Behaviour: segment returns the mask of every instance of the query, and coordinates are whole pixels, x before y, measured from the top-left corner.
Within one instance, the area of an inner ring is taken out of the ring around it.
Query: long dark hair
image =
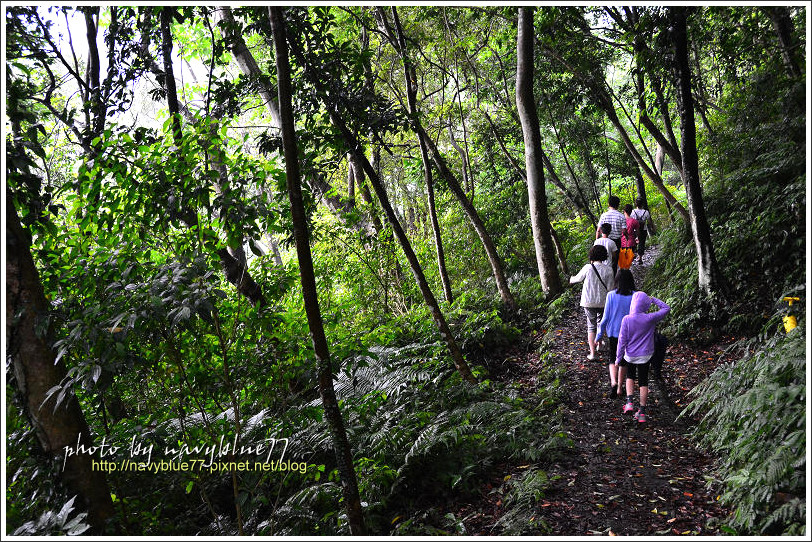
[[[617,295],[631,295],[636,289],[633,273],[628,269],[619,269],[614,280],[617,286]]]

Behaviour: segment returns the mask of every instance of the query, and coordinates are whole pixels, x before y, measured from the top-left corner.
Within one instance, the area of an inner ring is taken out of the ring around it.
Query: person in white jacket
[[[583,266],[579,273],[569,279],[570,284],[584,282],[581,294],[580,306],[584,308],[587,322],[587,335],[590,352],[586,358],[590,361],[597,360],[595,336],[598,322],[601,318],[608,291],[614,289],[614,278],[611,267],[604,263],[608,256],[606,248],[601,245],[593,245],[589,252],[590,263]]]

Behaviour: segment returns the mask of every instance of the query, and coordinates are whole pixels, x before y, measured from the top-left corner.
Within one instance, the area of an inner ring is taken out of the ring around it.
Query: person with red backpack
[[[640,227],[638,234],[638,253],[641,260],[646,248],[646,241],[649,235],[650,234],[656,234],[650,212],[645,207],[645,201],[642,197],[638,197],[635,201],[636,207],[629,216],[639,221]]]
[[[618,267],[629,269],[634,258],[637,245],[637,236],[639,228],[639,222],[630,216],[633,210],[632,205],[628,204],[624,207],[625,225],[622,230],[619,260]]]

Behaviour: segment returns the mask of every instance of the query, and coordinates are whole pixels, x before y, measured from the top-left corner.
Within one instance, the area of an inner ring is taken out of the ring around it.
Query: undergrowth
[[[476,387],[463,382],[456,371],[443,361],[442,345],[414,343],[403,347],[379,349],[350,374],[342,373],[336,383],[336,390],[344,411],[349,437],[354,450],[362,500],[366,503],[365,515],[370,532],[398,534],[461,534],[459,521],[432,512],[441,502],[474,494],[481,486],[481,479],[499,462],[516,462],[543,465],[568,445],[557,413],[551,406],[558,391],[555,378],[532,399],[524,400],[508,385],[495,383],[485,378]],[[303,490],[310,498],[304,499],[299,494],[276,512],[277,535],[311,531],[313,526],[302,524],[316,520],[319,525],[318,532],[342,534],[346,526],[329,518],[319,519],[304,512],[318,510],[315,501],[318,491]],[[292,443],[315,443],[324,448],[315,454],[326,458],[330,441],[314,436],[327,434],[324,422],[316,422],[304,427],[292,437]],[[314,450],[291,448],[295,455],[313,454]]]
[[[776,535],[804,535],[806,519],[806,357],[805,324],[789,332],[775,331],[776,325],[769,326],[773,333],[768,337],[764,334],[741,345],[747,353],[739,362],[725,364],[691,392],[695,400],[684,411],[688,414],[705,413],[692,434],[698,443],[719,456],[718,472],[711,478],[722,484],[721,502],[734,510],[726,530],[735,534]]]

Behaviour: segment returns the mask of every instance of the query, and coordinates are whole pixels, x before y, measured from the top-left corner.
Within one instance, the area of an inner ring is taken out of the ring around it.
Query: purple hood
[[[630,308],[630,314],[647,313],[652,303],[651,298],[649,295],[642,291],[635,291],[632,297]]]

